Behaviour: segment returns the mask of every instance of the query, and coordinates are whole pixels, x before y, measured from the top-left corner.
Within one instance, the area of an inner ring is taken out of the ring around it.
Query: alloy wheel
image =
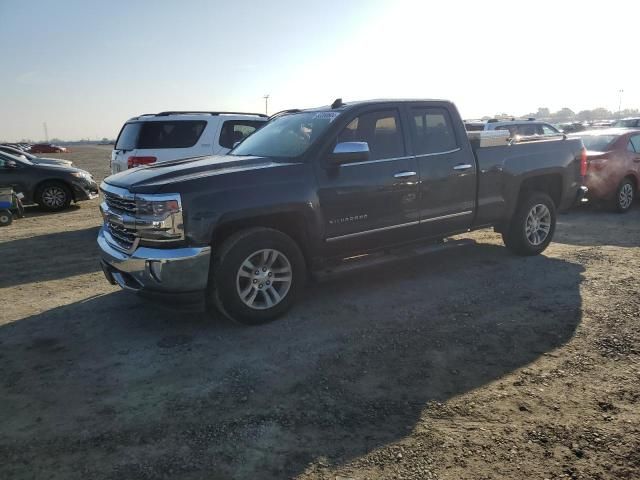
[[[60,208],[65,205],[66,197],[66,193],[62,187],[56,186],[50,186],[45,188],[42,194],[42,200],[45,205],[50,208]]]
[[[545,241],[549,234],[551,227],[551,214],[547,206],[543,204],[537,204],[532,207],[526,219],[525,229],[525,233],[528,240],[533,246],[539,246]]]
[[[282,253],[273,249],[264,249],[255,252],[248,256],[241,265],[237,272],[236,283],[237,292],[242,302],[251,309],[262,310],[271,308],[277,305],[285,298],[289,291],[292,283],[292,268],[289,259]]]
[[[634,194],[632,185],[629,183],[625,183],[620,190],[618,199],[620,207],[625,210],[629,208],[633,202],[633,198]]]

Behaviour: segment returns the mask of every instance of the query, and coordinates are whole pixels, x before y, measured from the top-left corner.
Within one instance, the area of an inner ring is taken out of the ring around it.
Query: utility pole
[[[268,100],[270,96],[271,95],[267,94],[263,97],[265,101],[265,114],[269,115],[268,114]]]
[[[621,111],[622,95],[624,92],[623,88],[618,90],[619,98],[619,103],[618,114],[618,118],[622,117],[621,116]]]
[[[48,134],[47,123],[45,122],[43,122],[43,125],[45,137],[45,142],[49,143],[47,142],[49,141]]]

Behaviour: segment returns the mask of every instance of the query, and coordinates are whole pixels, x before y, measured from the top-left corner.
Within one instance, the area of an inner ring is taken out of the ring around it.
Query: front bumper
[[[185,298],[191,293],[204,291],[207,286],[211,251],[211,247],[194,247],[166,249],[139,247],[130,255],[112,246],[115,242],[110,238],[110,234],[104,228],[100,229],[97,241],[101,250],[102,267],[106,277],[113,284],[117,284],[123,289],[146,294],[184,294]]]
[[[77,183],[75,181],[72,185],[75,202],[80,201],[96,199],[99,195],[98,184],[94,182],[89,182]]]

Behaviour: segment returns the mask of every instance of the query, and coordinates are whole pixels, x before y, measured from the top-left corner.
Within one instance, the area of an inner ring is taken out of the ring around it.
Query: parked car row
[[[63,153],[68,152],[68,148],[61,146],[49,143],[28,144],[24,143],[4,143],[0,145],[1,146],[6,147],[10,147],[20,151],[34,154],[37,153]]]

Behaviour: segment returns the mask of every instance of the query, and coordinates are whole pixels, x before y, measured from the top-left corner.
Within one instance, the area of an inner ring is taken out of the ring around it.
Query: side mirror
[[[5,162],[5,168],[9,169],[13,169],[18,168],[18,163],[12,160],[8,160],[6,161]]]
[[[370,150],[367,142],[341,142],[336,145],[332,153],[329,155],[328,160],[331,165],[336,165],[359,162],[368,161],[370,157]]]

